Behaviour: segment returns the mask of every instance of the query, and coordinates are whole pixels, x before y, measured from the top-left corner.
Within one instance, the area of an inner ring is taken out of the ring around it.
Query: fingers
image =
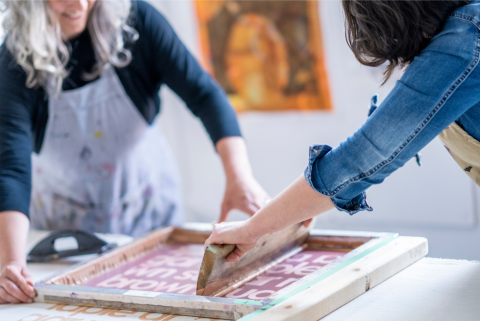
[[[212,238],[210,237],[205,241],[204,246],[204,252],[208,246],[208,245],[212,244],[210,240]]]
[[[219,217],[218,223],[221,223],[226,221],[228,217],[229,211],[230,213],[230,208],[224,205],[222,205],[221,210],[220,219]]]
[[[226,262],[236,262],[240,261],[240,259],[245,255],[237,246],[226,258]]]
[[[218,223],[221,223],[227,221],[230,211],[235,209],[243,212],[250,216],[252,216],[259,210],[261,206],[253,202],[252,202],[245,200],[243,201],[234,203],[230,202],[227,204],[223,204],[222,206],[220,218],[219,217]]]
[[[253,216],[261,207],[262,206],[256,203],[249,203],[247,207],[244,211],[246,213],[251,216]]]
[[[22,292],[22,294],[26,295],[29,299],[35,297],[35,292],[32,286],[28,284],[25,274],[31,279],[29,272],[24,268],[20,271],[14,268],[6,267],[3,272],[5,273],[5,277],[9,279],[15,286],[15,288]],[[24,302],[27,302],[22,299],[14,293],[8,292]],[[10,290],[2,284],[7,291]]]
[[[4,302],[19,303],[23,302],[28,303],[34,301],[31,299],[35,296],[35,292],[32,286],[34,282],[31,280],[31,276],[27,270],[23,271],[21,267],[11,265],[7,265],[2,271],[2,275],[0,277],[0,297]],[[28,277],[29,281],[25,278]]]
[[[22,303],[20,302],[28,303],[32,302],[32,298],[28,296],[14,283],[10,280],[4,280],[2,283],[2,287],[6,293],[10,296],[15,298],[18,302],[16,303]],[[10,302],[14,303],[13,301]]]
[[[0,298],[6,303],[12,303],[16,304],[21,303],[21,301],[11,295],[2,287],[1,289],[0,287]]]
[[[26,280],[28,285],[32,286],[34,285],[34,281],[32,276],[28,270],[27,268],[23,268],[21,272],[23,276],[24,276]]]
[[[216,233],[217,235],[216,230],[217,224],[214,224],[213,227],[212,232],[208,239],[205,241],[204,246],[204,252],[208,246],[212,244],[217,244],[215,243]]]
[[[307,228],[308,228],[313,220],[313,218],[310,218],[310,219],[303,221],[303,226]]]
[[[240,203],[239,202],[236,206],[232,206],[229,210],[237,209],[245,213],[250,216],[252,216],[263,206],[257,203],[259,202],[257,202],[245,200]]]
[[[246,253],[254,247],[258,239],[254,238],[248,233],[244,232],[246,221],[242,221],[238,222],[234,222],[224,223],[215,224],[211,236],[205,241],[204,248],[205,251],[209,245],[216,244],[235,244],[236,246],[233,252],[228,255],[226,259],[227,262],[236,262],[240,260]]]
[[[31,298],[34,298],[36,295],[34,288],[33,289],[34,283],[33,278],[30,273],[26,267],[23,267],[21,271],[23,278],[19,278],[22,282],[19,285],[22,290],[25,294]],[[24,279],[25,282],[23,282]]]

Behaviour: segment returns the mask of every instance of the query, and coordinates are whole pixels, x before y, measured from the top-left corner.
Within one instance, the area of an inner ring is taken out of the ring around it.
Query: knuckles
[[[14,267],[11,266],[7,266],[3,269],[3,273],[1,273],[7,275],[5,276],[14,275],[15,273],[15,271]]]
[[[3,285],[4,287],[8,293],[12,293],[16,291],[16,287],[12,284],[14,283],[9,282]]]

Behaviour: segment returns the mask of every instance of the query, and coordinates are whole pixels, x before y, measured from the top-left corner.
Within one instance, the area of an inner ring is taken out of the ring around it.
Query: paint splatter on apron
[[[479,187],[480,185],[480,142],[463,130],[459,125],[454,122],[445,129],[439,136],[447,150],[462,169]]]
[[[34,228],[51,230],[71,228],[104,233],[118,233],[139,236],[161,226],[183,224],[179,178],[173,158],[161,133],[156,126],[149,126],[127,95],[113,67],[108,66],[99,79],[78,89],[61,92],[57,98],[50,99],[48,122],[40,155],[32,155],[33,182],[31,209],[31,224]]]

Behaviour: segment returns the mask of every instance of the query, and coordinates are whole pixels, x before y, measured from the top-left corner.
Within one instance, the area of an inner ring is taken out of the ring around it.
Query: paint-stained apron
[[[480,142],[470,135],[455,122],[450,125],[438,136],[442,141],[444,145],[453,158],[467,175],[480,187]]]
[[[160,130],[155,126],[149,126],[126,93],[113,67],[107,66],[99,79],[75,90],[62,91],[57,98],[51,97],[49,104],[49,117],[40,155],[32,155],[33,182],[31,205],[31,224],[33,228],[52,230],[71,228],[104,233],[119,233],[138,236],[162,226],[183,224],[179,178],[174,161]]]

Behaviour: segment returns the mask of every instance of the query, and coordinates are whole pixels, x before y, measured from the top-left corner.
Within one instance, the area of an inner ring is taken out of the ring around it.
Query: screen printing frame
[[[357,265],[361,261],[367,258],[383,267],[395,260],[385,261],[385,254],[381,254],[380,249],[400,244],[400,248],[390,250],[386,252],[397,252],[402,257],[401,262],[381,275],[375,282],[379,283],[427,254],[427,240],[422,238],[409,238],[418,240],[412,243],[408,237],[400,237],[393,233],[363,232],[327,230],[311,230],[306,242],[306,249],[328,251],[343,251],[348,253],[327,265],[295,282],[266,299],[257,301],[231,298],[178,294],[80,286],[87,277],[93,277],[134,260],[170,242],[176,244],[203,243],[210,234],[210,230],[204,228],[184,229],[170,227],[155,231],[146,236],[103,255],[89,262],[75,265],[61,272],[55,276],[42,281],[35,285],[37,296],[34,301],[99,307],[193,316],[211,318],[232,319],[236,320],[246,316],[246,319],[265,319],[260,314],[268,311],[285,301],[294,298],[300,299],[307,290],[319,282],[331,280],[340,272]],[[340,306],[331,305],[322,311],[323,315],[327,314],[376,285],[369,281],[369,273],[361,274],[361,278],[366,278],[367,286],[352,298],[339,301]],[[347,289],[349,284],[338,284],[338,291]],[[322,303],[320,299],[314,301],[314,306]],[[350,283],[358,281],[358,274]],[[289,315],[283,311],[281,319]],[[310,294],[306,300],[310,302],[312,298]],[[103,271],[99,271],[99,266],[102,266]],[[318,312],[314,318],[318,319]]]

